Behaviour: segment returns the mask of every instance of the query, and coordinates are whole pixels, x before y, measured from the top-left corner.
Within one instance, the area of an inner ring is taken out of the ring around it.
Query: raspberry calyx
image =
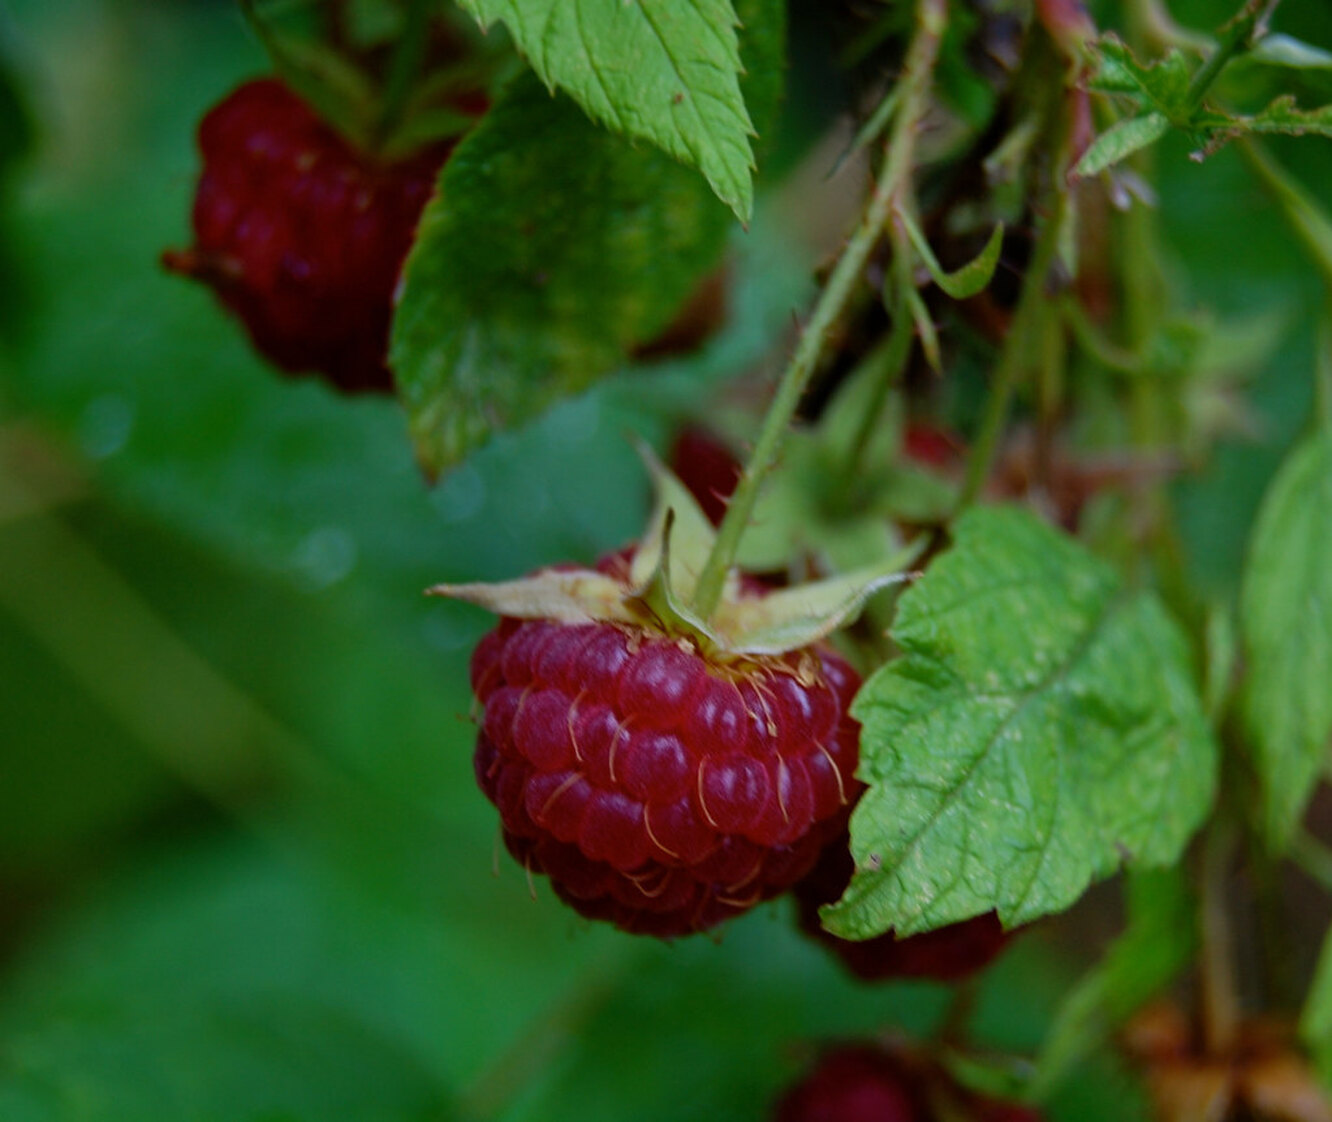
[[[718,610],[701,619],[689,606],[702,551],[710,548],[712,528],[688,492],[658,466],[659,504],[652,531],[637,549],[609,556],[595,569],[547,569],[515,582],[438,586],[430,591],[483,605],[503,617],[473,652],[470,680],[484,711],[474,757],[477,783],[499,810],[506,847],[527,869],[548,876],[557,894],[584,916],[608,920],[624,930],[669,937],[704,930],[788,889],[810,871],[824,846],[844,826],[846,808],[857,794],[858,728],[848,714],[859,676],[824,640],[888,575],[857,575],[769,593],[733,572]]]

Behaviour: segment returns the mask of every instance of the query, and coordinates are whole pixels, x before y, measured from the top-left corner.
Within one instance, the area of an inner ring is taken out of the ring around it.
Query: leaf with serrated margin
[[[868,785],[850,825],[856,873],[842,900],[823,912],[828,929],[847,938],[871,938],[891,928],[906,936],[996,909],[1007,927],[1070,907],[1090,883],[1126,862],[1149,867],[1172,863],[1210,807],[1215,784],[1216,750],[1193,683],[1186,640],[1153,594],[1125,590],[1114,571],[1028,512],[1006,507],[969,510],[954,526],[954,544],[902,598],[892,636],[904,653],[867,681],[852,708],[862,725],[860,776]]]
[[[599,128],[563,95],[551,97],[529,71],[506,88],[478,126],[460,143],[441,173],[440,191],[427,207],[405,268],[389,354],[419,459],[427,472],[440,473],[487,440],[493,430],[530,421],[563,395],[578,391],[620,363],[629,348],[662,330],[723,248],[731,219],[697,174],[660,152]],[[767,0],[740,0],[745,96],[761,128],[775,120],[782,86],[784,35],[783,9]]]
[[[1319,135],[1332,138],[1332,105],[1301,111],[1292,96],[1286,95],[1276,99],[1256,114],[1245,116],[1211,112],[1200,114],[1194,122],[1193,129],[1207,139],[1200,153],[1209,156],[1230,141],[1247,134]]]
[[[1146,114],[1119,122],[1097,137],[1084,153],[1074,169],[1074,175],[1085,177],[1095,175],[1117,163],[1133,153],[1161,139],[1170,129],[1170,124],[1164,116],[1154,111]]]
[[[742,66],[736,30],[737,15],[729,0],[459,0],[484,26],[502,20],[541,79],[550,87],[564,90],[595,120],[620,133],[652,142],[671,155],[701,171],[717,195],[743,222],[749,219],[753,204],[751,135],[753,128],[740,85]]]
[[[1173,49],[1161,59],[1148,64],[1139,62],[1128,47],[1112,33],[1102,37],[1093,47],[1097,57],[1097,66],[1088,85],[1092,91],[1130,97],[1144,107],[1173,118],[1185,110],[1192,76],[1190,64],[1178,49]]]
[[[1332,434],[1323,433],[1304,442],[1290,454],[1268,490],[1253,529],[1242,589],[1240,619],[1248,669],[1241,700],[1260,782],[1264,832],[1275,849],[1283,848],[1300,818],[1324,762],[1332,733]]]
[[[492,430],[527,421],[561,397],[585,387],[620,361],[629,347],[659,331],[704,270],[714,264],[724,244],[729,218],[696,175],[663,155],[600,129],[564,96],[551,97],[531,73],[520,75],[445,163],[437,196],[428,204],[404,270],[403,289],[394,322],[390,358],[420,461],[430,471],[444,470],[486,440]]]

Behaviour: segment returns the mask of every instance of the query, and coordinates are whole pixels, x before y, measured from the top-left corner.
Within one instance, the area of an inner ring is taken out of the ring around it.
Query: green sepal
[[[997,268],[1003,244],[1004,226],[1002,222],[996,226],[982,251],[970,262],[950,272],[943,269],[924,235],[907,214],[899,214],[900,219],[914,248],[935,282],[948,295],[956,300],[963,300],[978,294],[988,286]]]
[[[426,589],[426,594],[460,600],[486,609],[498,615],[523,619],[544,618],[570,623],[604,620],[634,621],[634,617],[622,607],[625,590],[623,584],[593,569],[547,570],[530,576],[509,581],[489,583],[439,584]]]
[[[699,576],[716,540],[716,532],[694,496],[645,444],[640,444],[639,451],[651,477],[655,494],[655,503],[648,530],[634,554],[630,571],[630,581],[635,586],[645,586],[668,556],[666,548],[669,535],[669,578],[672,590],[687,603],[692,599]]]
[[[871,595],[882,589],[911,579],[911,574],[900,571],[921,553],[921,543],[913,543],[912,547],[901,552],[888,563],[758,596],[741,597],[728,603],[724,600],[716,616],[716,625],[725,642],[726,649],[744,654],[777,654],[811,645],[826,638],[858,615]]]

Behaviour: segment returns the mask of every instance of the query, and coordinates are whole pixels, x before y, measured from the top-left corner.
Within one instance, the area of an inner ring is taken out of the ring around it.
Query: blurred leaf
[[[1247,675],[1242,704],[1260,778],[1262,826],[1271,845],[1282,849],[1302,814],[1327,755],[1332,729],[1332,568],[1332,436],[1325,432],[1305,441],[1292,451],[1267,493],[1252,532],[1241,602],[1241,628],[1247,656]]]
[[[1286,95],[1276,99],[1263,109],[1252,115],[1242,115],[1211,112],[1199,114],[1194,120],[1192,127],[1203,140],[1202,154],[1210,155],[1226,143],[1245,135],[1282,134],[1296,136],[1311,135],[1332,136],[1332,105],[1303,111],[1296,104],[1293,96]]]
[[[705,271],[716,262],[732,223],[695,176],[664,156],[593,126],[565,97],[550,97],[535,78],[523,74],[507,89],[474,132],[461,143],[441,173],[441,194],[428,206],[404,272],[404,289],[395,319],[391,357],[419,458],[431,471],[443,470],[483,443],[494,430],[530,420],[559,398],[593,383],[623,359],[627,351],[663,329]],[[756,120],[773,119],[781,87],[782,21],[754,0],[746,0],[741,11],[756,10],[742,43],[748,73],[744,84]]]
[[[1095,175],[1162,138],[1171,128],[1170,122],[1160,113],[1150,112],[1141,116],[1133,117],[1119,122],[1098,136],[1082,155],[1073,171],[1080,176],[1090,176]]]
[[[1037,1061],[1031,1092],[1042,1101],[1054,1086],[1066,1080],[1086,1057],[1105,1045],[1139,1007],[1165,988],[1191,962],[1198,940],[1196,903],[1181,867],[1132,873],[1126,878],[1128,925],[1103,956],[1064,997],[1048,1029],[1046,1041]]]
[[[737,16],[731,0],[698,0],[682,7],[667,0],[643,0],[627,5],[618,0],[460,0],[484,25],[501,19],[546,86],[566,91],[595,121],[629,137],[649,140],[674,157],[700,170],[721,200],[744,222],[750,218],[753,205],[751,134],[753,129],[739,80],[743,68],[736,32]]]
[[[907,935],[995,909],[1008,927],[1069,907],[1091,882],[1126,862],[1152,867],[1174,861],[1212,802],[1217,754],[1192,680],[1185,638],[1154,596],[1123,590],[1113,570],[1031,515],[1014,509],[978,507],[956,522],[953,545],[901,599],[892,635],[905,654],[882,668],[864,685],[852,709],[863,725],[860,775],[870,784],[851,821],[857,871],[843,899],[825,912],[825,924],[838,935],[865,939],[891,928]]]
[[[1299,1023],[1299,1035],[1308,1050],[1324,1086],[1332,1086],[1332,928],[1325,935],[1314,976],[1305,997]]]
[[[36,141],[36,126],[18,80],[6,56],[3,21],[0,21],[0,182],[6,176],[14,164],[32,151]]]
[[[522,75],[509,88],[443,167],[439,195],[428,205],[404,273],[403,292],[394,323],[391,357],[420,459],[434,472],[447,468],[483,442],[494,428],[518,424],[539,414],[555,400],[588,385],[618,362],[630,346],[660,330],[702,272],[717,260],[729,224],[725,214],[694,176],[661,155],[593,126],[569,100],[550,96],[533,75]]]
[[[247,845],[193,849],[141,875],[134,884],[74,915],[75,920],[10,974],[0,1018],[0,1116],[14,1120],[79,1117],[111,1122],[158,1118],[247,1119],[289,1117],[308,1122],[356,1117],[378,1122],[407,1122],[450,1117],[448,1075],[440,1052],[412,1030],[409,978],[439,978],[439,941],[422,928],[392,922],[387,913],[325,889],[300,872]]]
[[[1314,45],[1282,33],[1270,33],[1261,39],[1244,57],[1250,60],[1290,69],[1309,69],[1332,70],[1332,53]]]
[[[1096,67],[1088,87],[1097,92],[1128,97],[1138,104],[1148,107],[1173,120],[1184,110],[1193,69],[1192,65],[1178,49],[1172,49],[1161,59],[1146,64],[1139,62],[1125,43],[1113,34],[1108,34],[1092,45],[1096,56]]]

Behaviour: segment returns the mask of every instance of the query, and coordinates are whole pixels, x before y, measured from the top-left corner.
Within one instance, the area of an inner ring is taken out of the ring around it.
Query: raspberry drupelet
[[[391,390],[393,381],[385,363],[394,289],[420,217],[454,141],[436,143],[402,160],[387,163],[353,146],[278,79],[266,78],[244,83],[204,116],[197,136],[204,164],[192,209],[193,247],[162,255],[167,269],[204,281],[247,328],[256,349],[285,372],[320,372],[334,385],[346,391]]]
[[[845,808],[857,791],[858,730],[847,711],[860,681],[846,662],[822,644],[774,656],[708,658],[692,640],[620,623],[506,619],[479,644],[471,663],[472,686],[485,711],[474,758],[478,784],[500,810],[506,847],[529,870],[547,875],[558,895],[584,916],[610,921],[622,929],[666,938],[702,931],[788,889],[810,871],[824,846],[842,828]]]

